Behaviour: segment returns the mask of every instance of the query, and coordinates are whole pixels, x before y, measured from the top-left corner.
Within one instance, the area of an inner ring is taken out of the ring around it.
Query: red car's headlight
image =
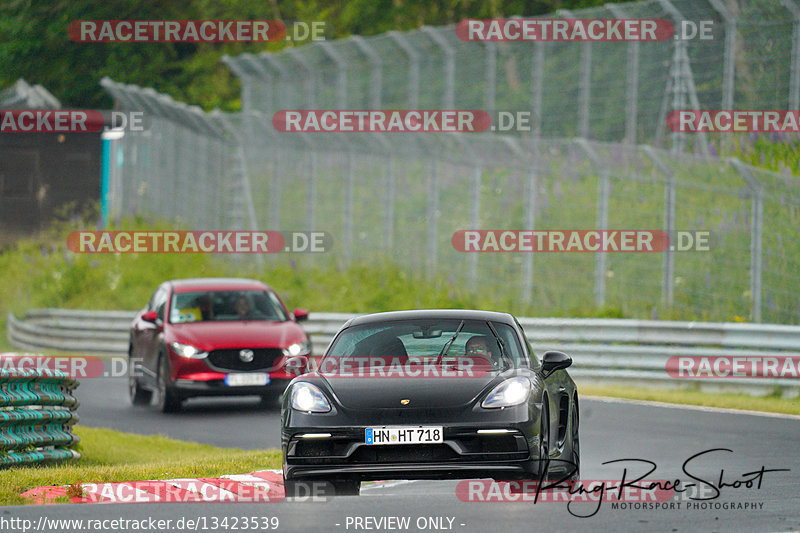
[[[169,345],[175,353],[181,357],[192,359],[200,359],[205,358],[208,354],[191,345],[178,343],[179,342],[173,342]]]

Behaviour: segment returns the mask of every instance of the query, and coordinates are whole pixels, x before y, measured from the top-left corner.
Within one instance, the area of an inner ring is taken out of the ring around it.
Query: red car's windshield
[[[174,293],[171,300],[169,323],[183,323],[203,321],[237,321],[250,320],[273,321],[287,321],[288,317],[276,295],[270,291],[258,290],[218,290],[214,291],[198,291]]]

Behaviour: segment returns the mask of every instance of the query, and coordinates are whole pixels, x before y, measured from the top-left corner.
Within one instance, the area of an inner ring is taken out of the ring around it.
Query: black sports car
[[[286,390],[282,411],[283,468],[287,497],[306,493],[312,482],[323,481],[338,494],[358,494],[361,481],[384,479],[492,478],[497,479],[577,479],[579,474],[578,397],[575,384],[565,370],[573,362],[569,356],[551,350],[539,362],[518,322],[511,314],[469,310],[415,310],[373,314],[350,319],[334,337],[316,371],[295,378]]]

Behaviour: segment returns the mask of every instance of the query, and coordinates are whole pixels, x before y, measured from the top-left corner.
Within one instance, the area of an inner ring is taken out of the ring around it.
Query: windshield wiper
[[[437,357],[435,364],[438,365],[441,361],[446,355],[453,343],[465,324],[464,320],[462,320],[454,334],[442,348]]]
[[[486,322],[493,335],[497,341],[501,351],[501,355],[504,361],[509,364],[509,368],[513,366],[513,362],[510,358],[506,351],[505,344],[501,337],[498,334],[495,328],[491,322]]]

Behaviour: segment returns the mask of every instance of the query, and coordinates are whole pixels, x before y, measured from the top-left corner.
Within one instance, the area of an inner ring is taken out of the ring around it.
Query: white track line
[[[627,403],[646,406],[667,408],[722,413],[745,415],[796,420],[800,420],[800,415],[757,411],[705,406],[698,406],[652,401],[638,400],[585,395],[579,395],[580,398],[609,403]]]

